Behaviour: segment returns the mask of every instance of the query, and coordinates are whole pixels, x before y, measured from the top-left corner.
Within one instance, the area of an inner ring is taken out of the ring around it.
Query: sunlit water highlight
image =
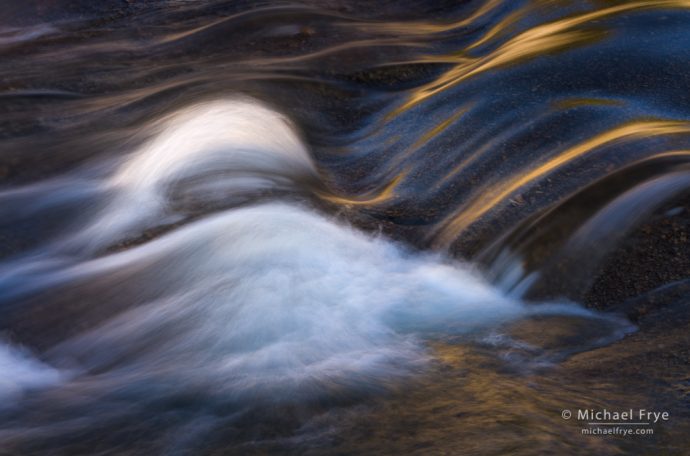
[[[127,156],[102,183],[92,209],[82,214],[83,229],[58,237],[41,250],[20,256],[6,266],[6,300],[40,295],[43,300],[57,289],[85,287],[81,299],[90,299],[86,287],[91,283],[125,288],[128,283],[140,284],[124,312],[49,349],[44,356],[52,365],[64,367],[71,377],[99,372],[109,387],[126,388],[139,381],[164,395],[198,390],[224,401],[270,398],[275,401],[311,400],[339,390],[368,391],[383,389],[388,382],[422,369],[430,356],[423,343],[424,338],[470,333],[528,315],[557,314],[606,319],[573,304],[526,305],[490,286],[473,267],[438,254],[417,252],[382,237],[359,232],[343,221],[320,215],[302,203],[269,202],[249,204],[243,198],[281,190],[288,194],[299,193],[299,183],[318,178],[307,151],[284,117],[252,100],[220,100],[187,108],[153,125],[157,135]],[[93,253],[164,221],[182,218],[173,204],[177,186],[188,186],[190,181],[201,184],[192,190],[200,197],[240,200],[241,207],[220,212],[182,226],[149,242],[115,253]],[[18,373],[5,394],[56,382],[61,376],[36,361],[19,357],[8,347],[7,371]],[[28,369],[39,370],[44,382],[25,374]],[[93,301],[92,305],[108,306],[107,302]]]

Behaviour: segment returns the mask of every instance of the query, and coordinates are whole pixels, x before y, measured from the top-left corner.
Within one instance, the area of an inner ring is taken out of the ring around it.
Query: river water
[[[683,0],[596,1],[536,0],[437,2],[372,2],[84,1],[10,0],[0,21],[0,180],[0,452],[10,454],[584,454],[688,454],[688,365],[668,355],[687,352],[685,301],[666,289],[652,293],[669,306],[650,322],[634,320],[615,301],[588,307],[602,268],[632,232],[659,211],[675,216],[687,210],[675,203],[690,190],[690,2]],[[590,436],[580,431],[587,424],[561,418],[563,409],[667,409],[673,417],[650,436]]]

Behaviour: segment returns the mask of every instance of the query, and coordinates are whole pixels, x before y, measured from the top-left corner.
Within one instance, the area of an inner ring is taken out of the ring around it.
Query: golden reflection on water
[[[390,201],[392,199],[396,196],[395,190],[404,179],[407,173],[404,171],[397,175],[387,183],[387,184],[383,189],[376,191],[377,190],[355,197],[348,197],[329,194],[320,194],[321,198],[332,203],[348,206],[372,206]]]
[[[411,153],[417,150],[422,146],[440,134],[467,112],[471,108],[468,106],[462,108],[435,126],[424,133],[411,147],[407,153]]]
[[[556,101],[552,104],[556,109],[565,110],[581,107],[592,106],[618,106],[622,105],[622,102],[614,99],[598,98],[568,98]]]
[[[471,78],[495,69],[553,52],[593,42],[603,37],[608,32],[599,28],[584,30],[579,28],[595,21],[637,10],[663,8],[690,8],[690,0],[645,0],[604,6],[600,9],[563,18],[522,31],[485,55],[473,56],[470,52],[499,38],[535,8],[535,4],[528,4],[509,14],[464,48],[455,53],[439,55],[421,55],[415,62],[451,63],[455,65],[434,80],[411,91],[404,102],[384,117],[388,122],[413,107]],[[438,247],[447,247],[455,236],[475,220],[489,211],[518,189],[584,154],[607,143],[690,131],[685,123],[670,121],[640,121],[623,125],[584,141],[580,144],[551,158],[534,168],[503,180],[470,201],[443,222],[436,243]],[[374,30],[396,36],[399,40],[409,36],[431,35],[471,26],[496,11],[504,2],[497,0],[490,0],[461,20],[449,23],[417,22],[361,23],[357,26],[364,30]],[[390,161],[387,168],[393,171],[415,152],[435,138],[469,111],[473,105],[467,104],[420,135],[412,145]],[[396,191],[409,171],[399,173],[380,190],[356,197],[324,196],[329,201],[340,204],[359,205],[378,205],[387,203],[396,197]],[[552,103],[556,109],[566,109],[594,105],[611,106],[622,103],[613,99],[574,97]],[[466,167],[478,153],[474,153],[450,170],[440,182],[446,182]]]
[[[620,141],[627,141],[663,135],[690,133],[690,122],[657,120],[631,122],[599,134],[550,158],[541,164],[500,181],[488,188],[483,188],[480,194],[476,196],[441,224],[440,232],[434,241],[437,247],[447,247],[459,233],[480,217],[496,207],[515,191],[541,178],[560,167],[600,147]]]
[[[538,12],[540,7],[553,6],[553,2],[528,3],[498,20],[462,49],[455,52],[436,55],[422,54],[406,63],[416,62],[452,64],[451,68],[443,72],[432,81],[411,90],[404,95],[403,102],[384,115],[384,122],[391,122],[411,108],[476,76],[549,53],[594,42],[607,34],[608,30],[596,21],[640,10],[690,8],[690,0],[646,0],[617,3],[607,2],[594,3],[599,10],[575,13],[522,31],[517,30],[523,20]],[[562,167],[601,147],[623,141],[631,141],[660,136],[690,133],[690,123],[681,121],[653,119],[630,121],[604,132],[600,132],[563,151],[555,151],[522,169],[513,170],[496,182],[481,185],[465,200],[431,229],[426,238],[437,248],[447,249],[461,233],[480,218],[499,206],[523,187],[528,187]],[[389,204],[397,199],[409,174],[424,172],[407,163],[412,155],[448,130],[462,122],[464,118],[477,104],[478,99],[459,106],[419,134],[412,144],[393,156],[386,164],[385,174],[395,176],[391,179],[379,177],[379,181],[386,182],[382,187],[357,196],[319,195],[332,203],[355,206],[376,206]],[[458,21],[443,23],[425,21],[374,23],[355,23],[360,29],[384,34],[383,42],[387,42],[386,34],[392,40],[415,42],[423,48],[419,38],[432,39],[437,34],[476,26],[481,31],[483,19],[499,15],[504,1],[490,0],[485,2],[470,15]],[[469,151],[435,182],[434,191],[447,186],[495,144],[491,140]],[[596,106],[622,106],[624,102],[611,97],[575,96],[549,102],[551,107],[560,110]],[[482,53],[479,48],[486,45],[491,49]]]
[[[593,42],[602,37],[605,32],[598,30],[572,30],[574,28],[596,20],[635,10],[651,8],[690,8],[690,0],[659,0],[626,3],[540,25],[523,32],[512,38],[492,52],[485,56],[475,57],[468,57],[461,52],[458,56],[439,57],[439,62],[448,62],[457,59],[457,65],[441,75],[438,79],[415,90],[402,105],[394,111],[392,115],[398,115],[427,99],[470,78],[491,70],[566,48]],[[485,43],[497,35],[525,12],[520,10],[493,28],[483,37],[469,46],[468,50]],[[418,26],[413,24],[412,28],[420,27],[422,31],[433,32],[435,28]],[[437,61],[436,58],[429,58],[430,61]]]
[[[375,448],[371,443],[384,441],[390,453],[411,454],[533,455],[538,454],[658,454],[657,438],[672,439],[679,444],[664,454],[682,455],[687,447],[689,424],[683,417],[681,396],[686,390],[676,386],[686,378],[684,365],[671,366],[664,358],[665,354],[681,347],[688,340],[681,325],[673,328],[661,326],[651,331],[659,336],[658,344],[649,344],[649,334],[636,333],[615,344],[579,353],[558,364],[544,368],[522,361],[505,362],[513,353],[485,346],[459,341],[439,341],[431,346],[436,361],[431,373],[401,394],[378,402],[369,413],[359,414],[352,424],[344,420],[345,443],[337,449],[357,454],[372,452]],[[574,417],[565,421],[561,415],[563,410],[598,410],[623,411],[640,408],[670,411],[671,421],[653,425],[654,436],[585,436],[581,431],[588,426]],[[526,319],[504,329],[517,339],[543,347],[556,347],[572,334],[579,334],[593,322],[545,319]],[[655,376],[645,375],[645,371],[656,371]]]
[[[395,22],[377,23],[373,24],[369,23],[359,24],[358,27],[365,31],[370,30],[379,32],[383,31],[395,35],[421,35],[445,32],[453,30],[470,25],[497,8],[503,4],[503,0],[489,0],[464,19],[444,24],[424,21],[406,22]]]
[[[483,45],[498,37],[501,34],[507,31],[512,25],[516,23],[528,13],[527,9],[525,8],[512,13],[500,21],[481,37],[465,49],[467,51],[474,49]]]

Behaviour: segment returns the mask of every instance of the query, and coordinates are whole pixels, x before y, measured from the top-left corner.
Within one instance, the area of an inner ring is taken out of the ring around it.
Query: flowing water
[[[667,352],[687,350],[684,281],[651,294],[669,304],[664,325],[631,322],[624,312],[585,307],[602,266],[629,235],[659,210],[675,216],[685,210],[675,203],[690,190],[690,1],[471,0],[458,2],[277,2],[156,0],[152,2],[7,0],[0,21],[0,347],[0,453],[15,454],[540,454],[687,454],[689,368]],[[580,424],[561,419],[562,409],[670,409],[673,419],[650,436],[619,438],[580,435]]]

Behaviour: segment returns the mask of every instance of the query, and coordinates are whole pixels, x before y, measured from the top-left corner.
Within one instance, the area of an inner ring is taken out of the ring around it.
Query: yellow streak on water
[[[586,106],[618,106],[622,104],[622,102],[618,100],[609,99],[603,98],[569,98],[565,99],[559,100],[553,103],[553,106],[559,109],[567,110],[569,109]]]
[[[512,13],[499,22],[479,39],[467,47],[466,50],[470,50],[480,46],[488,42],[506,30],[524,16],[528,10],[523,9]]]
[[[559,167],[580,157],[599,147],[619,141],[638,139],[671,134],[690,133],[690,122],[653,120],[654,121],[636,121],[625,124],[600,134],[564,151],[531,169],[506,180],[498,182],[493,188],[484,189],[457,213],[448,218],[441,226],[440,233],[435,241],[436,247],[448,247],[454,238],[463,230],[480,217],[501,203],[516,190],[541,178]]]
[[[469,107],[464,107],[456,112],[440,123],[426,132],[411,146],[410,151],[414,151],[435,137],[446,129],[452,124],[459,118],[469,110]]]
[[[323,194],[319,195],[323,199],[337,204],[350,205],[374,205],[387,202],[395,198],[397,188],[407,175],[409,171],[404,171],[393,178],[383,189],[378,192],[360,196],[355,198]],[[435,137],[444,131],[470,109],[470,106],[465,106],[457,111],[441,122],[426,132],[400,157],[395,162],[391,167],[396,167],[406,158]]]
[[[532,28],[514,37],[486,56],[471,58],[460,56],[457,65],[442,75],[435,81],[425,85],[413,92],[405,103],[391,113],[390,117],[400,114],[428,98],[477,75],[493,69],[581,43],[594,40],[601,36],[601,32],[593,31],[571,30],[574,28],[592,21],[630,11],[651,8],[690,8],[690,0],[653,0],[649,1],[635,1],[559,20]],[[423,31],[433,32],[446,30],[449,26],[424,26]],[[447,62],[449,57],[440,57],[440,61]],[[501,26],[506,27],[510,22],[503,21]],[[500,30],[488,32],[493,35],[497,34]],[[407,24],[414,28],[422,26]],[[489,2],[493,7],[495,2]]]
[[[395,190],[406,176],[407,172],[402,172],[396,176],[381,190],[370,194],[357,197],[347,197],[325,194],[321,194],[320,197],[325,200],[334,203],[348,206],[375,205],[389,201],[395,197]]]
[[[444,32],[467,26],[489,13],[501,4],[503,0],[489,0],[468,17],[461,20],[444,24],[429,22],[394,22],[370,24],[366,24],[359,26],[364,29],[370,28],[378,32],[384,32],[392,34],[409,35],[419,35]]]

